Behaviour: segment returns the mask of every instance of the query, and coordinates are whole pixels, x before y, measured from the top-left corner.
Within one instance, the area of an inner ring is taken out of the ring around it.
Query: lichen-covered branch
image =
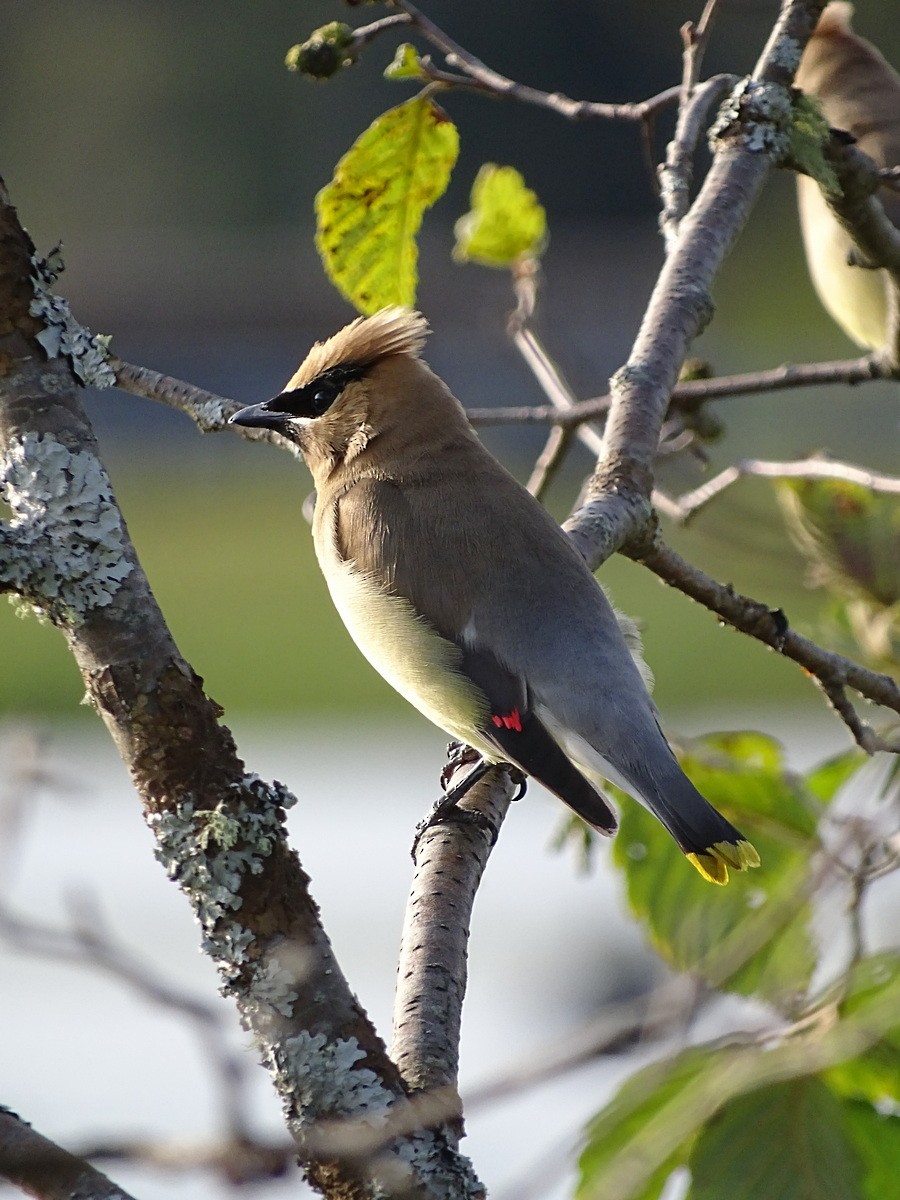
[[[132,1200],[132,1196],[87,1162],[73,1155],[39,1133],[18,1115],[0,1105],[0,1177],[24,1193],[42,1200],[108,1200]]]
[[[627,542],[635,549],[652,538],[653,463],[661,429],[686,351],[713,314],[710,290],[715,276],[746,221],[773,163],[784,156],[789,136],[791,109],[790,86],[804,47],[824,6],[824,0],[786,0],[752,79],[739,87],[717,121],[714,159],[699,194],[680,227],[680,233],[660,273],[629,359],[613,378],[603,452],[588,487],[583,507],[566,522],[566,530],[592,569]]]
[[[846,697],[846,688],[851,689],[867,700],[900,714],[900,685],[889,676],[872,671],[839,654],[826,650],[791,629],[784,613],[738,593],[729,585],[720,584],[683,559],[668,546],[658,545],[647,553],[633,556],[670,585],[696,600],[734,628],[757,639],[803,667],[818,683],[861,747],[871,753],[877,750],[899,751],[900,746],[886,743],[868,725],[861,721]]]
[[[47,615],[64,635],[83,676],[89,699],[105,722],[131,774],[157,842],[157,857],[189,898],[202,930],[204,951],[215,961],[224,990],[233,997],[282,1098],[288,1127],[302,1153],[308,1136],[322,1119],[364,1117],[378,1126],[405,1092],[402,1080],[341,972],[324,931],[304,873],[285,836],[284,811],[294,800],[283,784],[267,783],[245,768],[219,710],[173,642],[134,552],[80,402],[69,356],[50,358],[38,339],[44,319],[32,311],[34,251],[0,185],[0,444],[6,495],[13,510],[12,549],[2,568],[18,592]],[[423,1130],[393,1142],[377,1161],[306,1161],[308,1176],[321,1191],[361,1198],[415,1190],[423,1196],[472,1198],[482,1191],[468,1164],[441,1129]]]

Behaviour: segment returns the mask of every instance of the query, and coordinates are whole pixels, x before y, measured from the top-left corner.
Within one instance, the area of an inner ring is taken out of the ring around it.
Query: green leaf
[[[512,167],[487,163],[480,168],[471,191],[471,210],[457,221],[455,228],[456,242],[454,257],[459,261],[474,261],[493,268],[507,268],[521,258],[538,258],[546,243],[546,215],[534,192],[527,188],[520,173]]]
[[[856,1062],[892,1036],[900,1015],[900,973],[893,971],[900,955],[883,955],[861,963],[853,972],[846,998],[836,1012],[826,1000],[818,1010],[820,1021],[779,1040],[698,1046],[645,1067],[625,1082],[607,1106],[590,1122],[580,1163],[576,1200],[656,1200],[666,1179],[676,1167],[688,1164],[694,1173],[692,1200],[869,1200],[870,1192],[860,1190],[866,1154],[854,1129],[847,1123],[848,1101],[829,1087],[838,1069]],[[825,1184],[819,1176],[819,1164],[829,1175]]]
[[[409,43],[401,43],[397,48],[394,58],[384,71],[384,78],[393,81],[411,79],[420,80],[423,74],[421,60],[415,47]]]
[[[621,826],[613,847],[614,860],[625,870],[628,900],[661,954],[678,969],[700,971],[710,982],[746,994],[755,994],[789,1007],[804,992],[815,964],[814,945],[808,928],[809,910],[806,894],[809,857],[814,847],[819,804],[784,767],[778,742],[758,734],[718,734],[699,740],[681,760],[684,769],[703,795],[747,836],[760,852],[762,868],[752,873],[733,873],[727,888],[714,888],[689,867],[684,856],[655,818],[627,798],[623,799]]]
[[[869,761],[868,756],[863,751],[854,748],[822,763],[805,776],[805,786],[819,800],[826,805],[831,803],[840,789],[861,767]]]
[[[428,98],[418,97],[384,113],[363,133],[337,165],[333,179],[316,197],[317,229],[316,243],[327,273],[341,292],[365,315],[391,304],[413,305],[418,278],[416,238],[424,213],[445,191],[458,153],[458,132],[444,112]]]
[[[834,196],[840,196],[841,190],[837,176],[824,154],[824,147],[830,139],[830,127],[822,112],[819,101],[814,97],[799,92],[793,102],[788,156],[797,167],[817,181],[826,192]]]
[[[886,1102],[900,1106],[900,953],[889,951],[870,957],[857,964],[839,1010],[842,1020],[858,1020],[865,1027],[872,1023],[880,1035],[857,1056],[847,1058],[828,1070],[826,1077],[830,1085],[842,1096],[863,1100],[879,1105]],[[888,1015],[886,1023],[880,1015],[886,1008]]]
[[[843,1107],[847,1131],[862,1164],[863,1176],[862,1196],[867,1200],[883,1200],[896,1194],[900,1180],[900,1117],[894,1114],[880,1113],[869,1104],[845,1100]]]
[[[826,1080],[835,1092],[846,1098],[869,1102],[874,1105],[892,1104],[900,1106],[900,1046],[897,1038],[886,1037],[883,1041],[878,1042],[867,1051],[828,1070],[825,1075]]]
[[[842,1105],[819,1079],[810,1077],[762,1088],[731,1101],[699,1135],[689,1160],[692,1178],[689,1200],[808,1200],[862,1200],[861,1161],[846,1128]]]
[[[575,1194],[576,1200],[601,1200],[614,1195],[619,1200],[629,1197],[654,1200],[671,1172],[686,1162],[693,1128],[691,1121],[684,1130],[681,1125],[679,1098],[685,1087],[712,1069],[709,1052],[700,1047],[647,1066],[627,1080],[613,1099],[587,1127],[585,1145],[578,1163],[579,1174]],[[676,1147],[661,1149],[661,1139],[650,1136],[658,1132],[652,1123],[674,1126]]]

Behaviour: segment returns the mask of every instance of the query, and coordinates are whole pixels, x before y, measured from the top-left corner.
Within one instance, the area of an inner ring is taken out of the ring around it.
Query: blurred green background
[[[312,201],[341,154],[377,113],[411,93],[380,78],[399,37],[373,44],[358,67],[323,85],[290,76],[282,64],[288,48],[326,20],[371,20],[379,7],[352,10],[335,0],[196,3],[87,0],[8,3],[0,52],[0,173],[42,253],[62,239],[68,268],[61,285],[79,318],[112,337],[119,355],[251,403],[276,391],[312,342],[353,316],[325,279],[312,245]],[[201,438],[185,418],[119,392],[90,396],[88,404],[136,546],[180,647],[229,713],[400,714],[405,706],[356,654],[329,603],[299,509],[310,487],[306,473],[285,455],[225,434]],[[510,290],[502,275],[451,264],[452,226],[482,160],[518,166],[547,208],[551,232],[538,322],[546,341],[579,395],[598,393],[626,355],[661,259],[653,190],[635,127],[568,123],[549,114],[460,93],[442,101],[461,130],[462,152],[450,190],[425,221],[420,302],[435,329],[428,358],[467,404],[541,402],[538,389],[504,337]],[[422,0],[424,9],[473,52],[515,78],[580,97],[636,100],[678,81],[681,22],[700,15],[700,0],[634,0],[613,6],[574,0],[551,9],[535,0],[485,5]],[[775,177],[719,283],[717,319],[697,348],[721,373],[856,352],[820,311],[806,278],[797,233],[791,180]],[[740,637],[630,563],[616,560],[601,572],[617,603],[642,621],[662,711],[715,707],[725,725],[729,704],[819,708],[822,702],[796,667]],[[726,401],[717,408],[728,429],[711,451],[713,468],[752,455],[788,458],[818,449],[881,469],[896,468],[897,388],[878,385]],[[815,620],[823,599],[804,585],[804,564],[790,545],[766,483],[743,483],[671,542],[710,572],[786,612],[794,624]],[[57,632],[0,604],[0,714],[82,717],[80,679]],[[706,70],[749,70],[779,5],[759,2],[723,4]],[[900,33],[895,0],[858,4],[856,25],[900,64]],[[542,438],[531,430],[486,434],[490,447],[523,477]],[[550,498],[555,513],[564,515],[590,462],[580,450]],[[674,466],[665,482],[675,492],[701,482],[697,466]],[[670,127],[662,120],[656,137],[658,155]]]

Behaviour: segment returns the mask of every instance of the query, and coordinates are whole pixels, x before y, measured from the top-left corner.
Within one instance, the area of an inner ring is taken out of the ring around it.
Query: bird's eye
[[[325,379],[318,382],[311,397],[310,406],[315,416],[320,416],[331,406],[340,394],[342,387],[337,381]]]

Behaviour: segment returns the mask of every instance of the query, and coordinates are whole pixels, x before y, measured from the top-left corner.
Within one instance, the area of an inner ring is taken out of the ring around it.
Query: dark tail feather
[[[600,790],[575,768],[558,744],[532,712],[520,718],[520,728],[492,727],[483,729],[483,735],[497,745],[507,760],[513,763],[556,795],[595,830],[610,837],[618,827],[617,818]]]
[[[640,797],[673,837],[688,859],[704,878],[711,882],[723,885],[728,882],[728,867],[743,870],[759,866],[759,856],[752,844],[701,795],[673,759],[673,768],[662,783],[648,777],[636,782],[636,789]]]

